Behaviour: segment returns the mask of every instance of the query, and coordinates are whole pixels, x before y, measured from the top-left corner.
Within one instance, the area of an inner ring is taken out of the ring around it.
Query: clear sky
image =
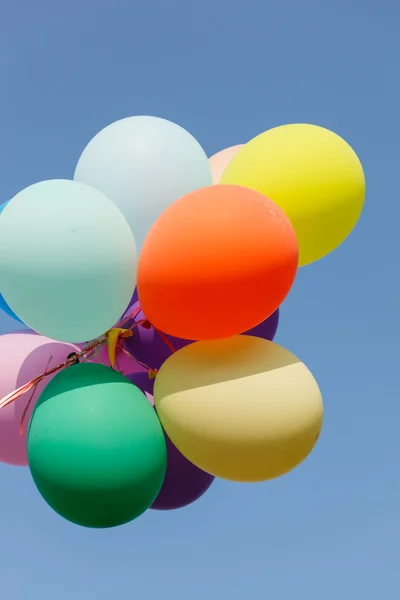
[[[305,361],[320,384],[325,403],[325,426],[316,450],[302,466],[280,480],[252,486],[217,481],[198,504],[169,514],[150,511],[131,525],[108,531],[83,530],[62,520],[45,505],[31,482],[28,470],[0,465],[0,597],[11,600],[103,600],[133,598],[143,600],[251,600],[396,600],[400,597],[399,368],[399,206],[400,6],[396,0],[251,0],[239,2],[232,0],[142,0],[71,0],[67,2],[11,0],[0,8],[0,150],[1,164],[0,197],[3,202],[34,181],[60,177],[70,179],[81,150],[100,128],[126,115],[149,114],[172,119],[190,131],[210,154],[227,146],[243,142],[273,126],[293,122],[307,122],[325,126],[345,137],[358,153],[367,175],[367,195],[364,213],[351,237],[329,257],[300,271],[293,290],[282,308],[278,341]],[[0,317],[0,331],[13,330],[15,325]]]

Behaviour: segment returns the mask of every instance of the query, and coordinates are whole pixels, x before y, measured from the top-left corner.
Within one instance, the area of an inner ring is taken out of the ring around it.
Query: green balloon
[[[166,443],[161,425],[152,406],[142,392],[121,374],[101,364],[83,363],[66,368],[54,377],[44,389],[37,403],[29,425],[27,444],[29,467],[36,486],[43,498],[53,510],[69,521],[82,526],[94,528],[104,528],[122,525],[135,519],[149,508],[158,495],[164,480],[167,461]]]

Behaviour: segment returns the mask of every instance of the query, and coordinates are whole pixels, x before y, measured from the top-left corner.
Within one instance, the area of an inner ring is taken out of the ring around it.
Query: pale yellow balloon
[[[346,141],[332,131],[319,126],[304,124],[292,124],[274,128],[259,135],[244,146],[230,161],[221,178],[219,183],[244,186],[260,192],[270,198],[284,211],[294,227],[297,236],[299,248],[299,266],[309,264],[327,255],[342,243],[351,232],[359,219],[363,206],[365,194],[365,179],[362,166],[355,152]]]
[[[185,457],[200,468],[220,478],[241,482],[258,482],[278,477],[294,469],[309,455],[319,436],[323,421],[323,405],[320,390],[311,372],[295,355],[277,344],[255,337],[243,335],[221,340],[196,342],[172,354],[162,366],[155,380],[154,396],[156,408],[163,427],[173,443]]]
[[[218,184],[223,173],[232,159],[239,151],[243,146],[243,144],[239,144],[225,149],[220,151],[209,158],[209,163],[211,168],[213,180],[213,185]]]

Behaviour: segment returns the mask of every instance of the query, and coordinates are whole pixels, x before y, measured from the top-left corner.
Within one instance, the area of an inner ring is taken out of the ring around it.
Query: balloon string
[[[37,390],[37,385],[39,384],[36,384],[33,389],[30,397],[25,407],[20,420],[19,427],[19,434],[23,436],[23,427],[24,421],[35,394]],[[45,372],[48,370],[51,361],[53,357],[51,356],[47,364]]]
[[[28,392],[35,389],[38,384],[47,376],[56,373],[62,369],[73,365],[78,361],[86,361],[92,358],[100,348],[100,347],[106,343],[109,331],[107,333],[90,343],[79,352],[75,354],[59,365],[58,365],[36,377],[0,399],[0,409],[5,407],[12,403]],[[121,323],[122,324],[135,317],[140,311],[140,306],[133,313],[126,316]]]
[[[0,409],[4,408],[17,400],[22,396],[32,390],[32,394],[24,411],[20,425],[20,432],[22,427],[22,422],[25,417],[32,400],[38,384],[46,377],[56,373],[79,362],[85,362],[92,359],[100,349],[107,341],[110,330],[103,335],[91,342],[79,352],[71,354],[64,362],[50,369],[46,369],[44,372],[0,399]],[[137,359],[122,347],[118,349],[123,352],[148,371],[149,378],[155,378],[158,371],[149,367]],[[140,304],[133,312],[123,318],[119,323],[120,328],[129,321],[135,318],[141,310]],[[132,330],[141,325],[149,329],[151,325],[147,319],[141,319],[133,323],[128,329]],[[157,333],[169,347],[172,353],[176,351],[164,333],[154,328]]]
[[[135,326],[142,325],[144,328],[149,329],[153,327],[155,331],[162,339],[173,353],[176,351],[173,345],[164,333],[152,326],[150,322],[145,318],[137,321],[130,327],[127,329],[133,329]],[[127,316],[121,321],[119,325],[120,327],[136,316],[141,312],[141,307],[139,303],[137,309],[131,314]]]
[[[157,375],[158,371],[157,369],[153,369],[144,363],[140,361],[136,358],[128,351],[124,348],[121,348],[121,351],[126,355],[136,362],[146,370],[148,374],[149,379],[153,379]]]
[[[23,435],[24,430],[23,429],[23,424],[30,405],[34,397],[35,393],[37,389],[37,383],[36,386],[33,388],[32,393],[26,405],[19,423],[19,436]]]
[[[119,327],[122,328],[122,326],[132,319],[133,319],[138,315],[141,310],[140,304],[132,313],[130,313],[121,319],[118,324]]]
[[[164,333],[159,330],[155,328],[154,328],[155,330],[164,342],[167,344],[173,354],[176,351],[174,347],[170,341]]]
[[[31,390],[47,376],[55,373],[66,367],[72,366],[78,360],[88,360],[86,355],[90,352],[106,342],[107,338],[107,333],[91,343],[78,353],[72,355],[62,363],[46,371],[7,395],[0,400],[0,408],[3,408],[16,400],[24,394]]]

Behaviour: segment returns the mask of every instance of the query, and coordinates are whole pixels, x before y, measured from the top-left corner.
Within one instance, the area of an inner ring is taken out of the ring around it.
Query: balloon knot
[[[149,369],[148,374],[149,379],[152,380],[156,378],[158,371],[157,369]]]
[[[76,352],[72,352],[67,356],[67,360],[69,360],[73,358],[74,357],[76,357],[74,361],[70,364],[79,364],[79,362],[80,362]]]
[[[146,320],[141,323],[141,326],[146,329],[150,329],[152,327],[151,323],[147,320]]]

